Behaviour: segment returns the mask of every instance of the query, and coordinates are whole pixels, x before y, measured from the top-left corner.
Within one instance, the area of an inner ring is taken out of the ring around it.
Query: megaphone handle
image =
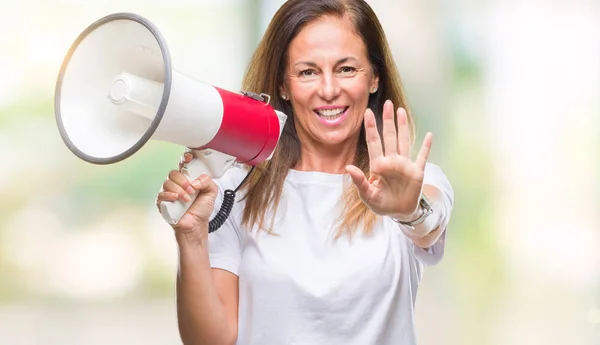
[[[199,150],[187,150],[195,157],[183,167],[182,172],[187,179],[192,181],[204,174],[208,175],[212,178],[218,178],[222,176],[226,170],[230,168],[235,162],[236,158],[211,149]],[[198,192],[190,195],[191,201],[185,202],[179,200],[172,202],[162,202],[160,205],[160,212],[164,220],[171,225],[177,224],[198,196]]]

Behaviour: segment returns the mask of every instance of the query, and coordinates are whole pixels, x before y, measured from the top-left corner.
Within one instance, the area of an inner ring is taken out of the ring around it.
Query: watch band
[[[425,195],[421,192],[419,203],[419,207],[422,211],[419,217],[411,221],[402,221],[392,218],[393,221],[400,224],[408,226],[413,227],[422,223],[426,220],[425,219],[433,213],[433,209],[430,204]]]

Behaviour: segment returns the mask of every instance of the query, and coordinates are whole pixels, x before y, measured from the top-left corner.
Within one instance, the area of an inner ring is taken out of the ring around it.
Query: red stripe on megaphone
[[[259,164],[268,158],[275,148],[279,139],[280,129],[279,119],[274,109],[268,104],[252,98],[215,87],[219,93],[223,102],[223,117],[221,125],[215,137],[208,143],[204,147],[237,157],[237,161],[251,165]]]

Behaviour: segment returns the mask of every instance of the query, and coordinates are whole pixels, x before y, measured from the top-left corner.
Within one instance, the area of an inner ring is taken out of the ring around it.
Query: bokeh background
[[[481,345],[533,344],[556,345],[600,345],[600,11],[600,1],[484,0],[371,0],[390,40],[417,123],[419,141],[428,130],[435,134],[431,161],[441,165],[455,187],[456,203],[449,232],[445,259],[438,266],[427,268],[417,302],[417,328],[420,344]],[[172,144],[152,142],[127,161],[107,166],[95,166],[79,160],[64,146],[56,127],[53,108],[54,83],[64,55],[77,35],[92,22],[112,12],[131,11],[149,18],[167,38],[176,69],[195,78],[234,91],[239,90],[241,79],[251,54],[281,0],[94,0],[0,0],[0,345],[145,344],[180,344],[176,326],[174,282],[177,254],[172,232],[154,209],[155,194],[169,170],[175,167],[182,149]]]

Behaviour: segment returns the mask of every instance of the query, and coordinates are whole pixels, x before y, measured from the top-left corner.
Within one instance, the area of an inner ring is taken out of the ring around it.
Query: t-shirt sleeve
[[[415,258],[425,265],[435,265],[443,258],[445,246],[448,225],[454,202],[454,194],[453,189],[448,179],[439,166],[431,163],[427,163],[424,178],[424,185],[430,185],[435,187],[441,191],[443,197],[439,204],[434,206],[442,208],[443,216],[441,226],[443,228],[442,233],[437,241],[432,247],[425,249],[417,246],[413,244]]]
[[[241,198],[239,191],[236,196],[233,208],[229,216],[221,227],[208,235],[208,240],[209,258],[211,267],[226,270],[238,276],[242,252],[241,248],[243,235],[240,229],[239,221],[241,218],[242,204],[238,202]],[[215,181],[219,189],[218,195],[215,204],[215,209],[211,216],[212,220],[222,205],[225,190],[230,189],[234,190],[241,180],[239,172],[233,172],[227,173],[220,179]]]

